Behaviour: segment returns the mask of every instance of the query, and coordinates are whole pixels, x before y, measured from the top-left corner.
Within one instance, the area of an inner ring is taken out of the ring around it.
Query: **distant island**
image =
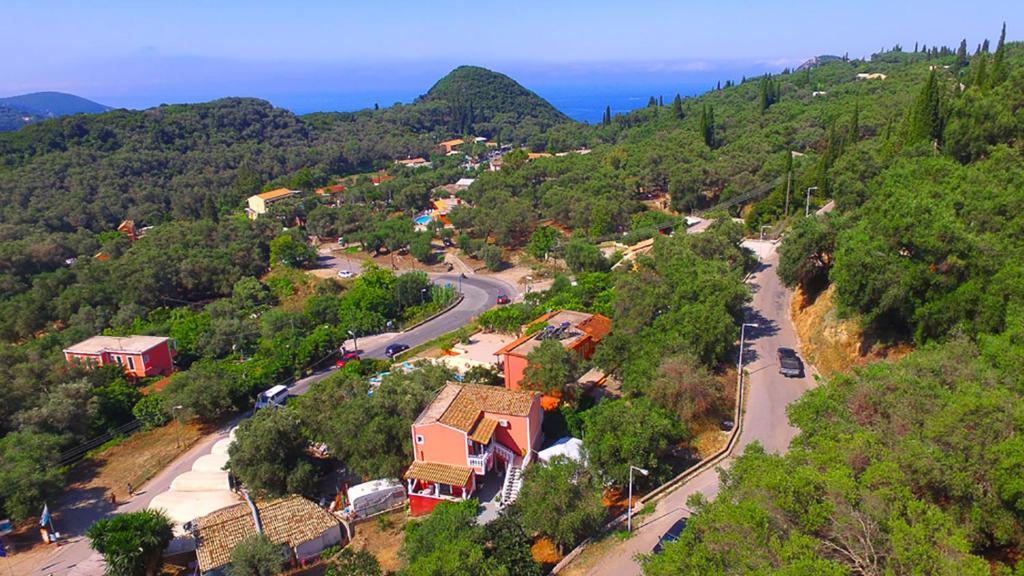
[[[112,108],[72,94],[57,92],[36,92],[10,97],[0,98],[0,131],[14,131],[26,125],[47,119],[76,114],[87,113],[100,113],[112,110]]]

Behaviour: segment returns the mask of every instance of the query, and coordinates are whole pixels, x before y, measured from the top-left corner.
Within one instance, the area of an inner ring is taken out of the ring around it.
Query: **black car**
[[[803,374],[803,363],[792,348],[780,347],[777,351],[779,366],[779,373],[784,376],[801,377]]]
[[[395,343],[387,346],[385,350],[385,355],[389,358],[393,358],[397,355],[404,351],[409,349],[408,345],[399,343]]]
[[[680,535],[685,528],[687,522],[687,518],[682,518],[671,526],[661,537],[653,549],[653,554],[660,554],[663,550],[664,545],[678,540]]]

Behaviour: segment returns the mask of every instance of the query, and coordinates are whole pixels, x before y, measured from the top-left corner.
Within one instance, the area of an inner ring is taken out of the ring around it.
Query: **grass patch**
[[[400,356],[405,357],[409,357],[433,348],[448,348],[453,342],[457,342],[469,337],[480,329],[477,319],[475,318],[457,330],[447,333],[429,341],[409,349]]]

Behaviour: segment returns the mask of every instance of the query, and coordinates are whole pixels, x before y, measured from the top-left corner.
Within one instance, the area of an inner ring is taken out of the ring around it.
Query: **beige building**
[[[267,212],[269,206],[274,203],[297,195],[300,191],[283,188],[273,190],[252,196],[247,199],[247,205],[246,212],[249,218],[254,220]]]

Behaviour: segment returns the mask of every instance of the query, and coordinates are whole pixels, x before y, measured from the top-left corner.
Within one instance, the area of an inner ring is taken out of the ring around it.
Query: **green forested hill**
[[[572,121],[546,101],[507,76],[479,67],[463,66],[456,69],[440,80],[423,96],[417,100],[417,104],[430,104],[448,107],[449,129],[456,133],[475,134],[498,138],[505,132],[512,133],[520,129],[518,125],[524,122],[534,123],[541,130]]]

